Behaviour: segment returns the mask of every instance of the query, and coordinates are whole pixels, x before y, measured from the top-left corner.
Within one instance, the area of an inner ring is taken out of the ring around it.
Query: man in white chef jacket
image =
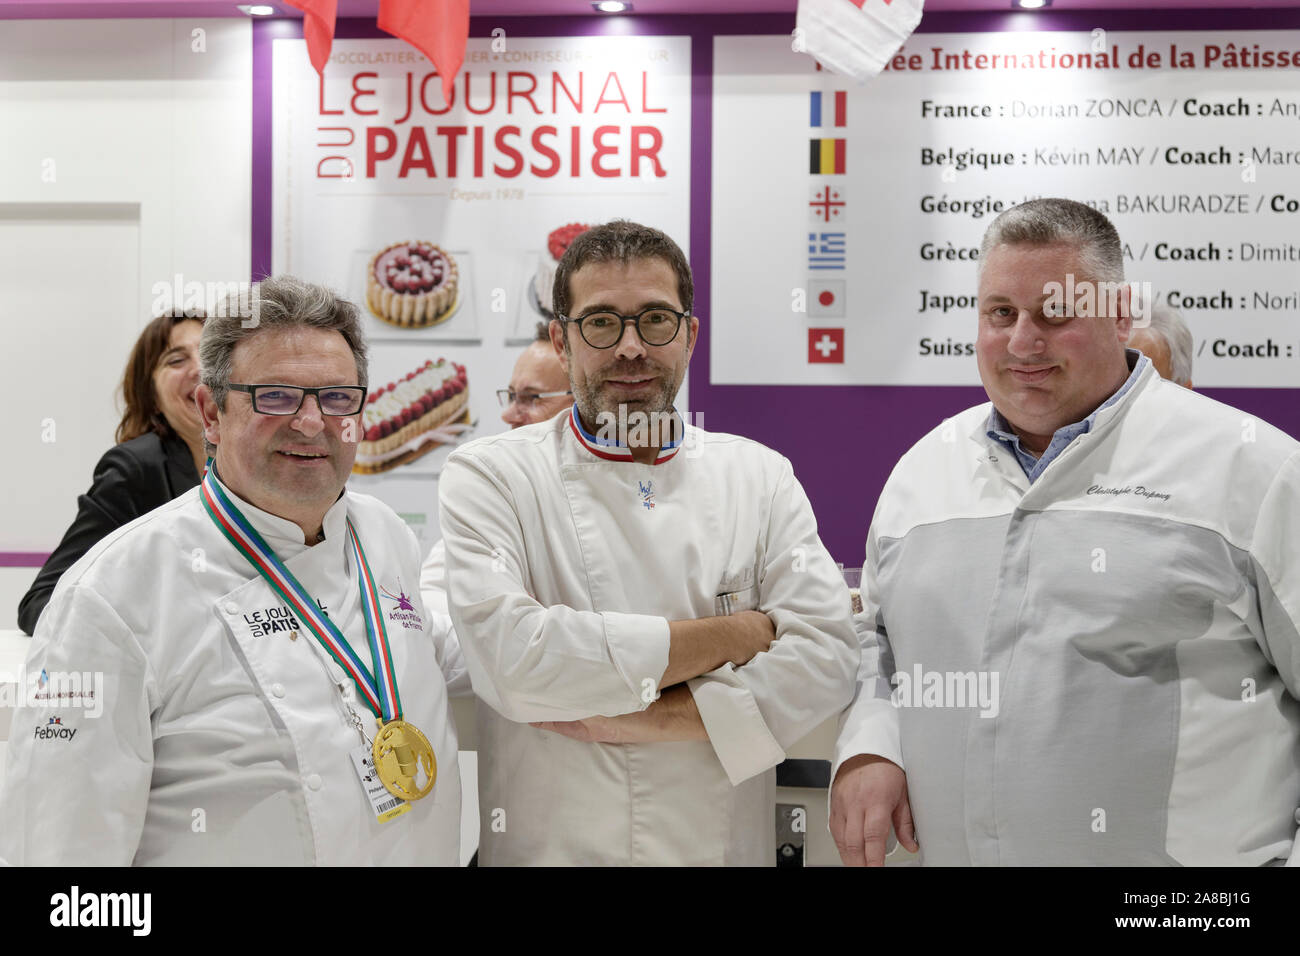
[[[841,720],[831,801],[831,830],[846,864],[882,864],[891,830],[928,865],[1214,866],[1300,863],[1296,824],[1300,819],[1300,581],[1295,558],[1300,532],[1300,443],[1273,426],[1160,377],[1146,356],[1125,347],[1134,318],[1119,234],[1103,214],[1077,201],[1052,198],[1024,202],[1000,214],[986,232],[979,255],[977,365],[989,400],[940,424],[903,456],[883,489],[867,538],[860,634],[863,650],[860,688]]]
[[[573,242],[557,270],[551,338],[568,372],[576,403],[570,413],[461,446],[450,458],[440,479],[441,525],[446,543],[450,606],[479,702],[481,864],[768,865],[774,863],[774,768],[789,747],[850,700],[858,659],[847,588],[817,535],[813,512],[786,459],[753,441],[684,425],[672,408],[698,333],[689,267],[679,247],[657,229],[618,221],[586,231]]]
[[[64,574],[35,634],[27,668],[35,691],[13,718],[0,820],[0,857],[14,864],[271,864],[373,865],[458,863],[459,787],[456,739],[426,611],[418,595],[419,550],[410,529],[381,501],[345,490],[356,449],[368,358],[356,308],[327,289],[283,275],[255,285],[249,309],[230,308],[206,324],[200,346],[202,381],[195,394],[215,461],[203,485],[108,536]],[[425,734],[436,760],[436,778],[425,772],[417,783],[429,793],[401,803],[385,791],[376,766],[365,762],[378,725],[365,691],[313,635],[308,619],[332,622],[374,680],[367,619],[392,666],[401,719]],[[302,591],[277,591],[218,524],[218,516],[274,555]],[[364,600],[358,580],[363,566],[378,602]],[[74,693],[68,675],[86,675]]]

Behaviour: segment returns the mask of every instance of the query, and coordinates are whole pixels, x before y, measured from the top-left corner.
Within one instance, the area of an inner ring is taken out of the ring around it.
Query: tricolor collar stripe
[[[626,446],[620,445],[617,441],[602,439],[587,432],[580,421],[576,403],[571,408],[571,423],[584,443],[588,445],[616,449],[626,452],[630,455],[630,451]]]
[[[603,439],[588,432],[582,424],[577,409],[577,405],[573,404],[571,408],[571,423],[579,436],[586,444],[615,449],[628,450],[626,446],[615,440]],[[666,443],[660,451],[668,451],[680,447],[682,439]]]
[[[576,426],[571,418],[570,426],[579,441],[591,454],[603,459],[613,461],[624,461],[629,462],[633,461],[631,450],[624,447],[617,447],[615,452],[608,451],[598,445],[586,441],[580,431],[580,426]]]
[[[607,460],[633,462],[634,458],[630,448],[615,441],[602,439],[588,433],[582,425],[575,404],[571,408],[569,419],[570,427],[580,444],[595,456]],[[661,464],[671,459],[681,448],[682,438],[664,445],[659,451],[653,464]]]

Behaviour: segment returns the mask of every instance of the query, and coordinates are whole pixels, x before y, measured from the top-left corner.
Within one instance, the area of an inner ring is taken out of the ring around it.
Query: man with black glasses
[[[657,229],[616,221],[585,232],[570,245],[557,270],[550,338],[569,376],[575,403],[569,414],[467,444],[453,452],[440,479],[441,524],[446,544],[451,613],[479,699],[481,864],[757,865],[774,863],[774,768],[791,746],[849,700],[859,662],[847,588],[820,540],[808,502],[786,459],[757,443],[687,425],[673,407],[698,334],[690,269],[678,245]]]
[[[419,576],[417,541],[396,514],[376,499],[347,491],[366,393],[367,355],[356,308],[326,289],[283,275],[255,285],[251,316],[231,308],[207,320],[200,343],[201,379],[196,398],[212,460],[199,487],[108,536],[64,574],[38,625],[27,664],[33,692],[14,717],[0,827],[0,857],[13,864],[381,865],[458,863],[460,789],[456,739],[427,612],[418,595],[403,591]]]

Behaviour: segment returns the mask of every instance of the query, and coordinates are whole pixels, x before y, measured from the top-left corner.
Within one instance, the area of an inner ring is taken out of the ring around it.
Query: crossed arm
[[[669,663],[658,686],[668,688],[645,710],[614,717],[595,716],[577,721],[532,721],[532,726],[586,742],[637,743],[708,739],[708,735],[693,697],[684,682],[729,663],[740,666],[767,649],[776,636],[775,628],[768,615],[755,611],[744,611],[733,615],[669,622]]]
[[[543,605],[532,597],[525,535],[513,497],[536,494],[524,478],[463,450],[451,456],[440,479],[440,514],[447,547],[450,605],[478,696],[505,718],[586,740],[633,742],[710,739],[733,783],[742,781],[782,760],[783,750],[849,702],[858,658],[843,581],[817,536],[812,510],[787,464],[772,485],[760,542],[761,564],[756,569],[759,611],[672,621],[654,615],[584,610],[561,604]]]

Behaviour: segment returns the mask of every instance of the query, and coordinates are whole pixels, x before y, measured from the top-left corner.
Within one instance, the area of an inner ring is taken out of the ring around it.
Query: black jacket
[[[78,498],[78,513],[62,540],[41,569],[31,587],[21,600],[18,611],[18,622],[23,631],[31,635],[61,575],[103,538],[116,529],[179,496],[200,482],[190,450],[183,440],[175,436],[165,439],[151,432],[113,447],[102,456],[95,469],[91,489]]]

